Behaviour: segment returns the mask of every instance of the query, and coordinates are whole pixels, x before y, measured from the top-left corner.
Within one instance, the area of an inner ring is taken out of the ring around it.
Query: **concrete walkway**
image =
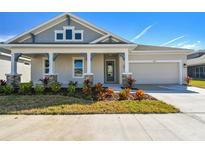
[[[125,115],[119,114],[120,115],[115,114],[115,115],[59,115],[51,116],[53,115],[28,116],[22,115],[21,116],[9,115],[0,115],[0,140],[68,140],[205,140],[205,115],[200,119],[197,115],[187,114],[123,114]]]

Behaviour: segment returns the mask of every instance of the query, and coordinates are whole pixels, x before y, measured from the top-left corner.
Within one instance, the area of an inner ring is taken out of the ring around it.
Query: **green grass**
[[[200,87],[201,88],[205,88],[205,81],[201,80],[192,80],[190,83],[191,86]]]
[[[97,102],[91,102],[87,100],[65,96],[57,95],[34,95],[36,96],[28,95],[23,96],[21,95],[15,95],[10,96],[0,96],[0,114],[89,114],[120,113],[176,113],[180,111],[173,106],[160,101],[156,100],[128,101],[130,100],[124,101],[109,101],[105,102],[101,101]]]

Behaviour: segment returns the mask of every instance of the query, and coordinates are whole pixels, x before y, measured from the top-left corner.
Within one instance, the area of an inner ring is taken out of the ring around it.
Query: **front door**
[[[115,64],[115,60],[106,60],[105,63],[105,79],[107,83],[114,83],[115,81],[116,68]]]

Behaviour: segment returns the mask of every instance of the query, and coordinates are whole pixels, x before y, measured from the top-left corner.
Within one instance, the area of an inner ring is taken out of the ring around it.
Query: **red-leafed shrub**
[[[128,100],[130,96],[130,89],[128,88],[124,88],[126,89],[121,90],[119,94],[119,100]]]
[[[129,77],[128,75],[127,82],[127,87],[125,88],[130,88],[130,89],[134,87],[136,80],[130,75]]]
[[[38,80],[41,81],[44,86],[44,87],[48,87],[49,79],[49,77],[45,77],[41,79]]]
[[[145,94],[143,90],[137,90],[135,94],[136,95],[136,99],[141,100],[143,99]]]

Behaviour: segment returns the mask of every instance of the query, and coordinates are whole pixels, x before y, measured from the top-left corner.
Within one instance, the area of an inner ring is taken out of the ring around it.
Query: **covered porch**
[[[67,85],[69,81],[76,81],[81,85],[85,79],[90,79],[92,83],[100,82],[104,84],[123,84],[128,76],[132,75],[129,71],[129,64],[128,47],[116,46],[115,48],[106,46],[91,47],[83,48],[78,45],[72,47],[63,45],[59,45],[52,48],[45,47],[41,47],[35,48],[31,46],[27,46],[19,48],[11,48],[11,70],[10,74],[7,74],[7,82],[17,87],[21,80],[21,75],[16,72],[18,72],[17,63],[18,59],[22,56],[26,56],[31,58],[31,80],[34,84],[39,83],[39,79],[46,77],[48,77],[50,81],[55,81],[59,82],[63,85]]]

